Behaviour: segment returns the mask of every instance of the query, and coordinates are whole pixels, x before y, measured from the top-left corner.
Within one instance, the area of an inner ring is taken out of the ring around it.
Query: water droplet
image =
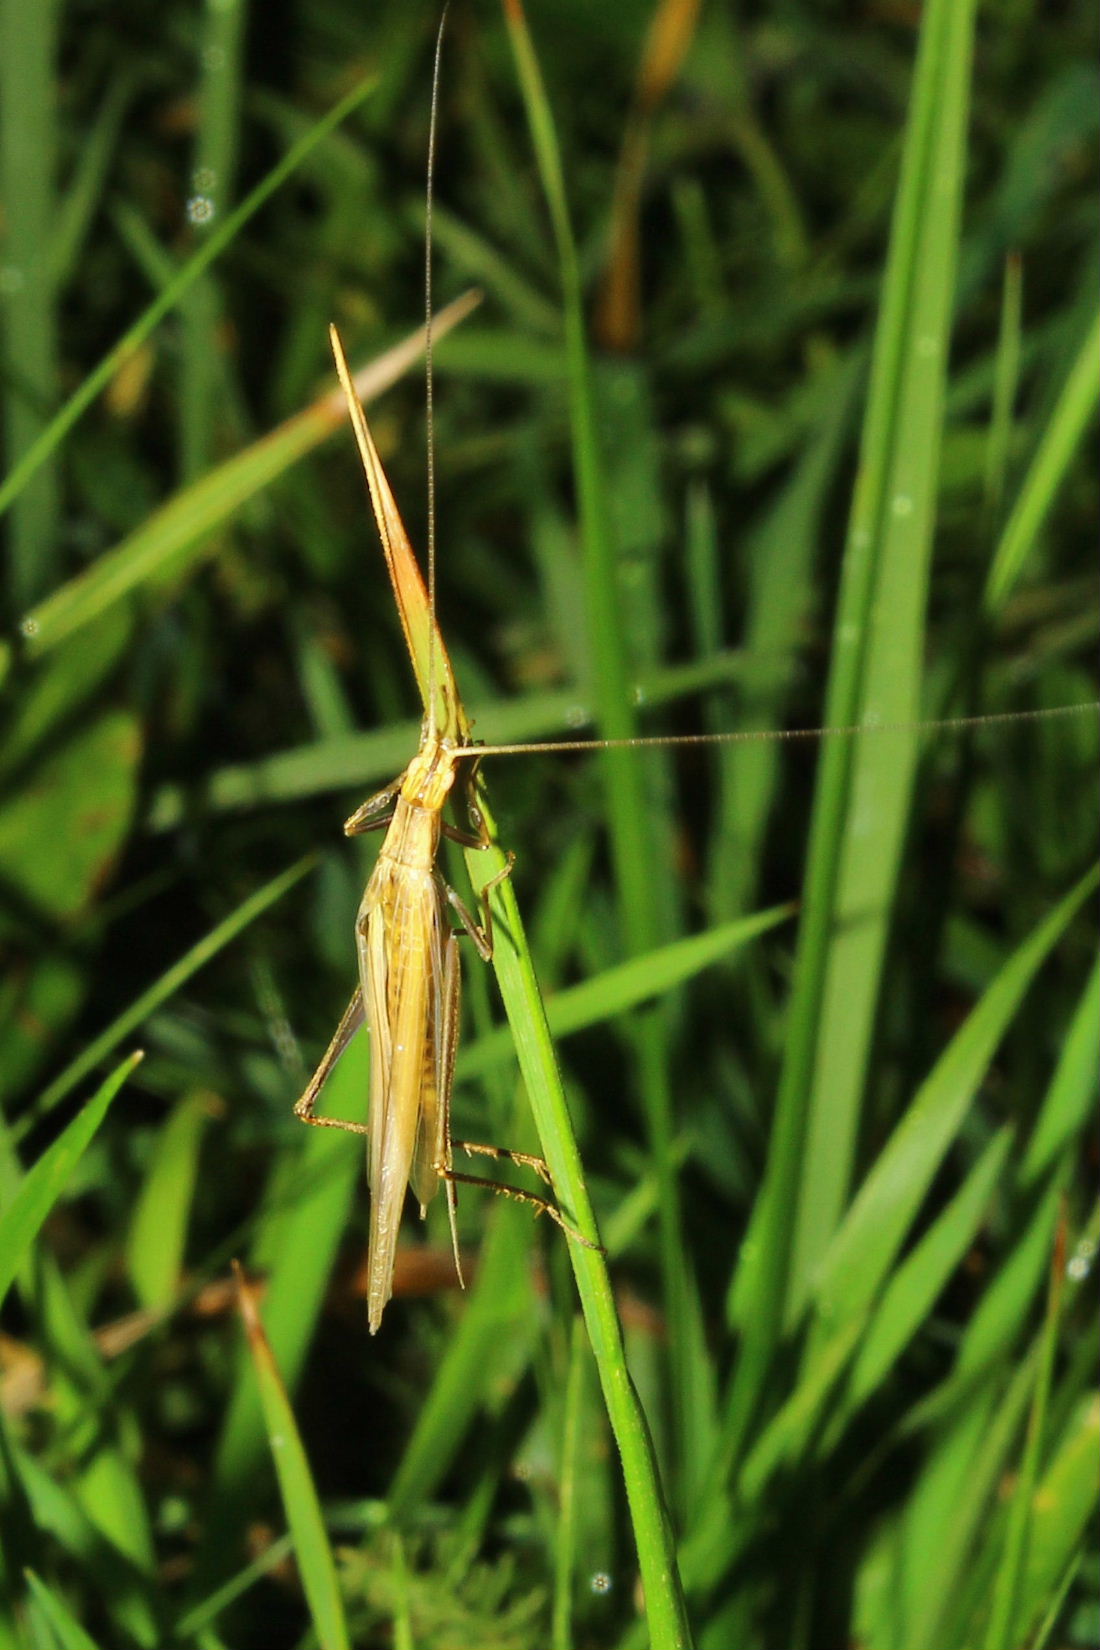
[[[198,193],[207,195],[213,193],[217,185],[217,175],[212,168],[203,166],[195,169],[192,175],[192,187]]]
[[[1080,1241],[1067,1265],[1067,1275],[1073,1282],[1081,1282],[1089,1275],[1096,1252],[1097,1244],[1091,1239],[1086,1237]]]
[[[208,195],[193,195],[186,203],[186,214],[190,223],[195,226],[204,226],[214,218],[216,208],[213,201]]]
[[[28,617],[21,621],[19,628],[22,635],[29,638],[36,636],[39,631],[39,623],[34,617]]]
[[[611,1575],[603,1571],[595,1571],[591,1577],[590,1582],[590,1590],[596,1595],[607,1595],[612,1589],[614,1584]]]
[[[632,701],[635,707],[641,707],[647,704],[648,700],[648,696],[645,688],[640,684],[635,684],[632,689],[631,693]]]
[[[579,729],[588,725],[591,719],[590,714],[584,706],[579,704],[569,707],[566,713],[565,720],[570,729]]]
[[[899,494],[893,498],[891,505],[892,512],[896,517],[905,518],[912,514],[914,507],[913,499],[909,495]]]
[[[871,541],[871,535],[869,530],[865,527],[861,527],[854,530],[851,535],[851,543],[854,549],[864,549],[868,547]]]

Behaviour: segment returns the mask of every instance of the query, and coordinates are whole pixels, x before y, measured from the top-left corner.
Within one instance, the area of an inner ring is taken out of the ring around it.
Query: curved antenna
[[[436,475],[434,422],[432,243],[434,181],[439,90],[442,47],[449,3],[443,9],[437,32],[433,64],[427,164],[425,225],[425,358],[427,443],[428,595],[430,619],[428,677],[428,730],[433,737],[437,731],[436,696]]]

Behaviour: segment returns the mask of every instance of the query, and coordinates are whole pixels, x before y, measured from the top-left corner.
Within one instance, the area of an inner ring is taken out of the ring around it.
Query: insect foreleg
[[[387,826],[391,820],[396,800],[400,792],[400,784],[396,783],[369,798],[357,808],[344,824],[343,829],[345,835],[363,834]]]
[[[315,1108],[317,1100],[333,1068],[349,1042],[364,1020],[364,1010],[361,992],[357,987],[333,1037],[307,1087],[294,1107],[294,1114],[304,1122],[317,1126],[336,1128],[358,1134],[368,1134],[366,1124],[315,1115]]]

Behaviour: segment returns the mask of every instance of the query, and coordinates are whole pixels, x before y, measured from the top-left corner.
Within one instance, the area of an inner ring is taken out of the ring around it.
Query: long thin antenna
[[[436,39],[433,67],[427,161],[425,226],[425,364],[426,386],[428,548],[428,593],[430,618],[428,672],[428,728],[433,737],[437,731],[436,694],[436,482],[435,468],[433,333],[432,246],[434,181],[438,106],[442,46],[449,4],[444,4]]]
[[[596,749],[625,749],[728,745],[769,742],[824,741],[828,739],[846,739],[886,733],[956,732],[1014,723],[1042,722],[1058,718],[1100,713],[1100,702],[1089,702],[1011,712],[995,712],[968,716],[922,719],[909,722],[875,722],[827,727],[739,731],[668,736],[643,736],[605,740],[550,740],[503,745],[475,744],[458,754],[479,760],[497,755],[580,752]]]

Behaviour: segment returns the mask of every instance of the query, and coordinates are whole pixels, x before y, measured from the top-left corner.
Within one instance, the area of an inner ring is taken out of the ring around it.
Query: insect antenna
[[[433,312],[432,255],[434,184],[439,92],[442,48],[449,4],[444,4],[436,38],[433,64],[426,174],[424,270],[425,310],[425,355],[428,597],[431,620],[428,648],[428,731],[431,738],[437,734],[436,676],[436,465],[434,415]]]

